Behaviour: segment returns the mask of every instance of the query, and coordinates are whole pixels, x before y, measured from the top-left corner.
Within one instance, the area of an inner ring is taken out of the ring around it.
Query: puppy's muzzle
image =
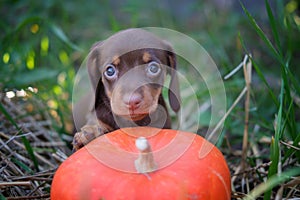
[[[129,94],[125,94],[123,97],[123,101],[127,108],[129,109],[130,113],[133,112],[140,107],[143,100],[143,99],[142,95],[138,92],[134,92],[136,93]]]

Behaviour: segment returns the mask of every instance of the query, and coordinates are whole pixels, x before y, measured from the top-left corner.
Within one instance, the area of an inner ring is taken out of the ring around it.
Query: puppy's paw
[[[81,128],[81,132],[77,132],[74,136],[72,144],[73,146],[73,150],[74,152],[78,150],[87,144],[94,139],[105,133],[103,131],[100,127],[96,125],[85,125],[85,126]]]

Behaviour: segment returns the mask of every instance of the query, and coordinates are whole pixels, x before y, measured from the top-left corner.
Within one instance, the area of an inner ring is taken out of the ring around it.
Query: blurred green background
[[[241,62],[245,53],[251,53],[253,57],[259,64],[261,70],[275,95],[279,95],[281,70],[269,49],[256,33],[238,1],[230,0],[198,1],[194,0],[182,1],[138,1],[134,0],[122,1],[98,1],[94,0],[83,2],[78,0],[68,1],[49,0],[45,1],[13,0],[15,1],[1,1],[0,5],[1,17],[0,47],[1,51],[0,86],[2,92],[14,91],[23,89],[43,100],[48,106],[49,111],[54,118],[54,128],[60,133],[71,133],[71,102],[73,82],[76,72],[86,56],[91,45],[97,41],[105,39],[116,31],[132,27],[163,27],[173,29],[188,35],[198,41],[208,52],[216,63],[223,77]],[[285,57],[291,60],[289,66],[293,74],[299,74],[299,68],[296,64],[299,60],[300,39],[299,35],[299,1],[270,1],[270,5],[277,20],[282,49]],[[268,89],[259,77],[255,75],[253,76],[254,86],[252,94],[252,112],[255,116],[253,124],[260,123],[273,131],[272,123],[266,122],[273,119],[277,109],[276,105],[270,104]],[[273,43],[272,31],[264,1],[242,1],[242,2],[264,31],[267,37],[270,36]],[[244,86],[243,73],[238,73],[235,77],[225,82],[228,99],[229,106]],[[242,126],[236,126],[242,123],[240,116],[242,111],[236,110],[225,127],[233,134],[242,135]],[[199,97],[204,103],[209,94],[199,87]],[[209,114],[207,118],[202,121],[209,121]],[[290,28],[286,25],[290,20]],[[39,92],[34,94],[33,89]],[[242,38],[244,44],[240,43]]]

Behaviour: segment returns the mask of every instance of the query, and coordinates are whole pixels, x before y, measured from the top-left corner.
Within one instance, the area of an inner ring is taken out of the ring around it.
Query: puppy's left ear
[[[179,83],[176,68],[176,56],[171,50],[167,52],[168,56],[169,65],[171,69],[169,69],[169,73],[171,76],[171,78],[168,92],[169,102],[171,107],[174,112],[178,112],[180,108],[180,101]]]

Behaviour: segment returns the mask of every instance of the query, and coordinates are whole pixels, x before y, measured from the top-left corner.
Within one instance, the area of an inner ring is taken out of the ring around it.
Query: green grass
[[[299,151],[286,148],[280,145],[280,141],[291,140],[295,146],[299,146],[299,123],[297,126],[295,111],[298,106],[294,104],[292,96],[292,91],[296,93],[299,97],[300,92],[298,89],[299,85],[298,81],[294,74],[290,71],[290,67],[296,64],[291,56],[294,52],[293,49],[284,47],[283,42],[279,36],[281,34],[291,34],[291,31],[295,31],[299,32],[299,30],[292,30],[290,25],[284,25],[285,18],[290,18],[290,14],[278,15],[285,17],[276,19],[271,8],[268,0],[265,0],[265,4],[268,16],[273,38],[275,42],[275,47],[268,37],[263,31],[254,18],[242,4],[242,7],[251,25],[267,49],[269,54],[275,59],[274,67],[280,67],[280,84],[281,86],[279,95],[276,97],[272,89],[267,82],[265,76],[262,72],[262,67],[253,59],[254,66],[256,71],[263,82],[266,85],[274,106],[277,110],[274,121],[274,131],[271,142],[270,151],[270,158],[271,164],[268,171],[268,181],[261,187],[254,188],[250,199],[254,199],[259,197],[259,195],[264,193],[264,199],[271,199],[272,189],[280,184],[284,181],[291,180],[291,176],[287,177],[286,174],[292,173],[295,177],[300,174],[299,168],[289,169],[290,167],[285,166],[286,169],[281,168],[283,163],[293,154],[299,160]],[[279,33],[279,28],[285,33]],[[282,7],[277,10],[283,11]]]

